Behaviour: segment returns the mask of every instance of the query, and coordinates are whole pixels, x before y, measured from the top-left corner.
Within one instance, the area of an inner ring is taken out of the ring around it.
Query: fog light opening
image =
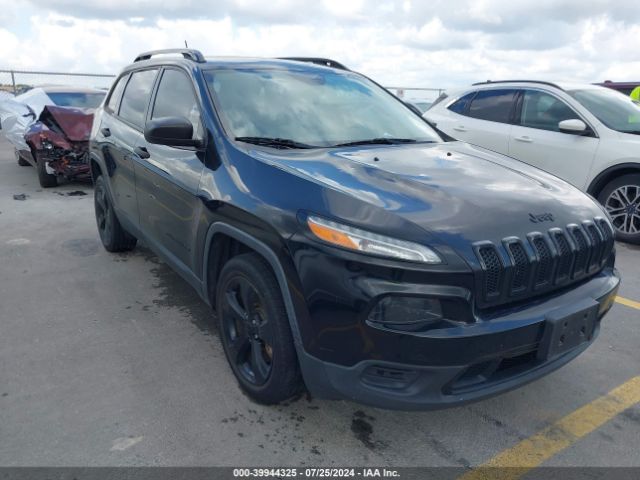
[[[368,321],[374,324],[388,328],[398,330],[412,331],[421,330],[427,327],[431,327],[443,320],[442,306],[439,300],[427,297],[387,296],[379,301],[371,310],[368,317]]]

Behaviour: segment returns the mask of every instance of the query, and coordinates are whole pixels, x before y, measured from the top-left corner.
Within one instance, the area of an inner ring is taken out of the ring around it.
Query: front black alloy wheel
[[[272,371],[273,347],[272,329],[264,310],[264,301],[260,297],[255,286],[245,276],[239,275],[233,277],[226,286],[224,297],[224,319],[222,325],[230,360],[247,382],[260,386],[266,383]]]
[[[242,388],[249,396],[260,403],[273,404],[290,398],[301,390],[302,384],[296,355],[287,315],[278,283],[270,268],[259,255],[251,253],[237,256],[228,261],[222,270],[217,287],[216,302],[220,334],[225,353],[232,369]]]
[[[95,182],[94,191],[94,203],[96,222],[101,240],[106,250],[112,252],[119,252],[133,249],[137,243],[137,239],[124,230],[120,224],[113,208],[113,204],[109,195],[104,178],[99,175]]]
[[[604,206],[611,217],[613,225],[616,230],[616,238],[622,241],[631,243],[640,244],[640,174],[632,174],[628,175],[624,175],[608,183],[599,195],[599,200]]]

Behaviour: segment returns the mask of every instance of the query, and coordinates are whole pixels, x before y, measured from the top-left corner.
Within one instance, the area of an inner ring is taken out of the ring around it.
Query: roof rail
[[[484,85],[498,83],[530,83],[541,84],[551,86],[563,90],[563,88],[556,84],[551,82],[546,81],[534,80],[502,80],[496,81],[488,80],[484,82],[473,83],[472,86]]]
[[[134,63],[140,61],[147,60],[156,55],[169,54],[180,54],[186,59],[188,59],[198,63],[205,63],[205,59],[203,55],[199,50],[191,49],[175,48],[177,49],[168,49],[156,50],[145,52],[140,54],[135,58]]]
[[[349,70],[346,66],[334,60],[326,58],[314,57],[278,57],[279,59],[311,63],[337,69],[345,70]]]

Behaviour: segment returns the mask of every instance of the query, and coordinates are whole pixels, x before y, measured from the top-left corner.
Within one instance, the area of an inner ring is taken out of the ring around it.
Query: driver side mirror
[[[171,146],[198,147],[202,147],[202,140],[193,140],[193,125],[189,120],[183,117],[164,117],[148,121],[145,128],[144,133],[145,140],[150,143]]]
[[[579,119],[570,119],[559,122],[558,127],[560,132],[570,134],[575,134],[579,135],[587,133],[588,126],[581,120]]]

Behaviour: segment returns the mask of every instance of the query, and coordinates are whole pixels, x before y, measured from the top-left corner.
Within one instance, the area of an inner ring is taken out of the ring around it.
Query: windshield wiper
[[[378,137],[380,138],[375,138],[356,141],[342,143],[334,145],[334,147],[351,146],[363,145],[376,144],[393,145],[397,144],[414,143],[418,141],[414,139],[404,138],[382,137]]]
[[[280,138],[245,136],[235,137],[235,141],[239,141],[257,145],[268,146],[276,148],[304,149],[319,148],[319,147],[295,141],[290,139]]]

